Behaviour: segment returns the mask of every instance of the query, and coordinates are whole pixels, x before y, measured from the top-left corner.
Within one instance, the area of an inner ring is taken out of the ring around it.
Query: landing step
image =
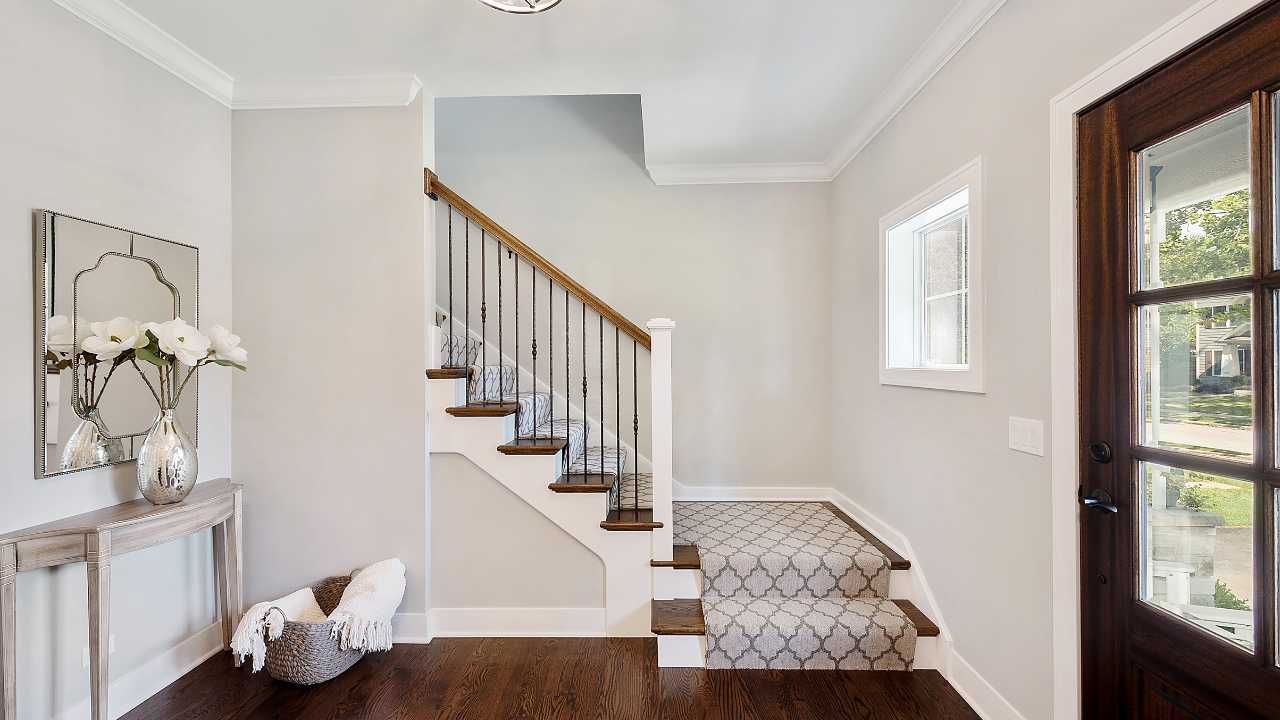
[[[906,570],[911,568],[910,562],[883,542],[832,502],[823,502],[822,505],[882,553],[890,562],[892,570]]]
[[[502,417],[514,414],[518,411],[519,407],[518,403],[472,403],[467,405],[446,408],[447,413],[456,417]]]
[[[705,635],[706,631],[701,599],[678,599],[676,600],[653,600],[651,606],[651,631],[656,635]]]
[[[612,509],[606,519],[599,524],[601,528],[613,531],[645,531],[663,527],[662,523],[653,521],[653,509]]]
[[[608,493],[616,479],[615,475],[593,473],[587,474],[577,473],[563,475],[555,482],[547,485],[552,491],[564,493]]]
[[[516,439],[509,443],[497,447],[498,451],[507,455],[554,455],[563,449],[568,445],[568,441],[564,438],[550,437],[552,438],[524,438]]]
[[[940,635],[940,628],[931,620],[916,606],[910,600],[900,599],[894,599],[891,601],[899,607],[916,628],[918,637],[936,637]]]
[[[650,560],[651,567],[669,567],[684,570],[700,569],[700,558],[696,545],[673,545],[673,559],[668,561]]]
[[[469,368],[444,368],[434,369],[426,369],[426,374],[429,379],[465,379],[469,376],[470,372]]]

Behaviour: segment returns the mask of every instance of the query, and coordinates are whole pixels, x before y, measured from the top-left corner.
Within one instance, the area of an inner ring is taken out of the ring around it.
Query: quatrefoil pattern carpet
[[[698,545],[704,578],[703,605],[708,641],[707,668],[910,670],[914,657],[917,630],[897,606],[887,599],[891,569],[888,559],[854,530],[818,503],[718,502],[680,502],[674,504],[676,543]]]

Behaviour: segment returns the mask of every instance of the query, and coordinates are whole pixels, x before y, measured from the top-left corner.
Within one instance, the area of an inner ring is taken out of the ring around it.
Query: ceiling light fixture
[[[562,0],[478,0],[483,4],[489,7],[503,12],[517,14],[534,14],[543,12],[552,8],[559,4]]]

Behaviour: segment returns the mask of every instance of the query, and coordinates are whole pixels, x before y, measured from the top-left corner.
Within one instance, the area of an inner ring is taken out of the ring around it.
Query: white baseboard
[[[684,667],[693,668],[704,668],[707,648],[707,639],[705,635],[662,635],[657,637],[658,668],[667,668]]]
[[[427,613],[397,613],[393,618],[393,642],[399,644],[426,644],[431,641],[429,617]]]
[[[948,662],[944,674],[953,687],[965,700],[976,713],[985,720],[1026,720],[1026,718],[958,654],[952,650],[949,654]]]
[[[828,487],[740,486],[719,486],[685,485],[673,480],[673,500],[678,501],[824,501],[829,500],[832,490]]]
[[[109,688],[109,717],[113,719],[121,717],[164,688],[224,649],[220,622],[215,622],[173,647],[159,654],[111,682]],[[91,717],[91,706],[88,696],[84,700],[58,714],[56,720],[83,720]]]
[[[473,607],[469,608],[432,608],[428,614],[429,635],[433,638],[444,637],[603,637],[606,633],[606,616],[604,608],[577,608]]]

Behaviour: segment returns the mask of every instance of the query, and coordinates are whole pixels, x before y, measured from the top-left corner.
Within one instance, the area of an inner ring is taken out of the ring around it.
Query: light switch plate
[[[1009,421],[1009,447],[1013,450],[1039,456],[1044,456],[1044,430],[1043,421],[1039,420],[1010,416]]]

